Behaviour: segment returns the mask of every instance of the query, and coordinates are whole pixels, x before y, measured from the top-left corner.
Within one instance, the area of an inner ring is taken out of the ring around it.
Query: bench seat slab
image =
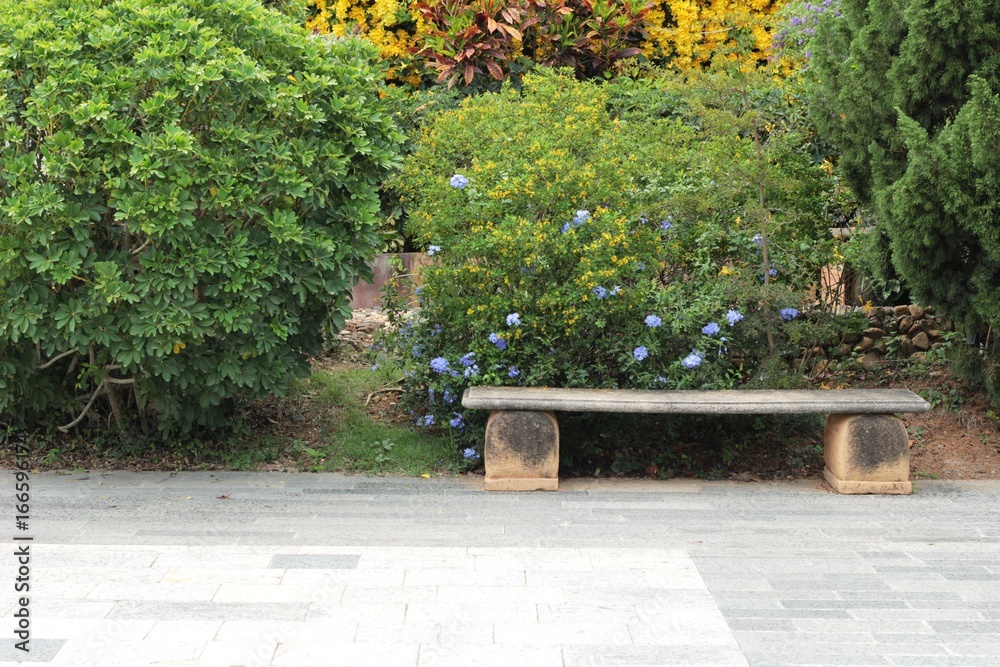
[[[498,410],[492,412],[486,426],[484,457],[486,471],[485,486],[486,491],[530,491],[537,490],[558,491],[559,445],[559,432],[557,419],[552,412],[538,411]]]
[[[912,492],[912,486],[909,480],[909,440],[903,423],[891,414],[830,414],[827,419],[824,440],[825,478],[839,494],[908,494]]]

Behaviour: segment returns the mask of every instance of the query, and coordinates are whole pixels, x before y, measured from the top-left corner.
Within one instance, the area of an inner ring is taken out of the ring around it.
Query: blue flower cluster
[[[493,344],[502,351],[507,349],[508,344],[506,340],[498,335],[497,333],[493,332],[488,337],[489,342]]]
[[[564,224],[561,228],[561,232],[564,234],[568,233],[572,228],[581,226],[589,220],[591,216],[589,211],[581,209],[576,211],[575,215],[572,221]]]
[[[782,319],[786,321],[792,321],[798,316],[799,312],[794,308],[785,308],[780,310],[779,314]]]
[[[431,370],[439,374],[444,374],[450,370],[449,363],[445,358],[441,357],[437,357],[432,360],[429,365]]]
[[[429,427],[435,423],[435,419],[433,414],[428,414],[424,416],[417,419],[416,422],[417,426],[425,427]]]
[[[449,421],[449,425],[453,428],[459,429],[463,429],[465,426],[464,417],[459,413],[455,412],[453,418]]]
[[[450,186],[456,189],[462,190],[468,185],[469,181],[465,176],[456,174],[451,177],[449,182]]]
[[[463,458],[468,461],[474,462],[480,459],[481,455],[472,448],[465,448],[462,453]]]
[[[726,314],[726,318],[730,327],[736,326],[734,325],[745,318],[739,311],[733,309],[729,309]]]
[[[521,325],[520,314],[516,312],[508,314],[506,318],[506,322],[508,326],[517,326]]]
[[[695,350],[691,350],[693,351],[686,357],[681,362],[684,367],[691,369],[698,367],[702,362],[702,358]]]
[[[633,357],[638,361],[642,361],[648,357],[648,349],[644,346],[637,346],[633,351]]]
[[[662,326],[662,319],[658,316],[654,314],[651,314],[646,317],[644,321],[647,326],[651,328],[656,328]]]
[[[702,333],[708,336],[714,336],[718,334],[721,330],[719,324],[715,322],[710,322],[702,328]]]
[[[426,252],[429,256],[433,256],[441,251],[441,247],[436,245],[429,245],[426,250]]]

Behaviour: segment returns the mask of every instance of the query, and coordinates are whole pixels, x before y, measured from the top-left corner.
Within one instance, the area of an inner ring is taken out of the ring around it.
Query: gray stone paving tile
[[[420,644],[417,667],[507,667],[515,665],[519,667],[563,667],[562,651],[556,646],[506,646],[497,644],[482,646],[477,645],[457,646],[450,645]]]
[[[936,632],[947,634],[962,634],[966,633],[977,634],[995,634],[1000,633],[1000,621],[985,621],[937,621],[931,622],[931,625]]]
[[[67,639],[52,639],[32,638],[28,645],[30,650],[26,653],[14,647],[15,639],[6,637],[0,641],[0,660],[13,663],[36,662],[43,663],[50,662],[63,647],[66,643]]]
[[[291,569],[356,569],[361,556],[357,554],[275,554],[268,564],[268,568]]]
[[[310,604],[304,602],[288,603],[233,603],[142,601],[132,600],[118,602],[105,614],[108,619],[202,620],[214,621],[271,619],[276,620],[304,620]]]
[[[748,667],[749,663],[738,648],[709,648],[646,645],[641,646],[605,647],[583,646],[567,646],[562,648],[563,667],[606,667],[610,665],[625,667],[704,667],[710,665],[714,667]]]

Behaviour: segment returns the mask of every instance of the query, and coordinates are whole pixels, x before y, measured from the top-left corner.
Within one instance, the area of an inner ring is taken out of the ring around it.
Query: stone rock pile
[[[342,346],[349,346],[358,351],[366,350],[373,342],[375,332],[385,327],[387,323],[387,318],[378,308],[362,308],[353,310],[352,318],[346,321],[344,329],[339,332],[337,339]]]
[[[845,333],[840,344],[825,348],[814,348],[812,356],[819,359],[842,358],[855,354],[860,355],[860,363],[867,368],[875,367],[886,357],[900,359],[911,358],[917,360],[923,359],[929,350],[940,348],[944,344],[941,340],[943,334],[954,331],[954,325],[951,320],[936,317],[932,308],[924,308],[917,305],[900,305],[892,307],[878,307],[870,309],[867,314],[867,326],[863,331]]]

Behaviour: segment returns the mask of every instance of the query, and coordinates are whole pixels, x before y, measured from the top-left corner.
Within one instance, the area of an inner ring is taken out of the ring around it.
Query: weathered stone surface
[[[471,409],[600,412],[716,414],[799,414],[923,412],[930,409],[929,404],[911,391],[902,389],[801,390],[615,390],[512,387],[469,387],[461,398],[463,407]]]
[[[879,339],[876,343],[873,350],[881,355],[887,354],[888,349],[886,344],[885,339]]]
[[[845,344],[852,344],[860,342],[864,336],[860,333],[854,332],[845,333],[843,339]]]
[[[489,491],[515,491],[548,490],[554,491],[558,489],[559,443],[559,430],[555,415],[550,412],[513,410],[499,410],[492,413],[487,423],[484,450],[484,460],[486,472],[485,489]]]
[[[918,319],[924,316],[925,310],[920,306],[910,304],[908,308],[910,314],[914,319]]]
[[[926,351],[916,351],[911,354],[911,358],[915,361],[924,361],[926,357]]]
[[[916,350],[925,351],[930,349],[930,342],[929,338],[925,332],[918,332],[912,339],[913,346]]]
[[[922,321],[914,322],[908,330],[908,333],[911,337],[924,330],[924,325]]]
[[[863,331],[863,335],[874,340],[881,338],[886,335],[886,331],[880,328],[876,327],[869,327]]]
[[[900,354],[905,357],[908,357],[913,351],[913,347],[912,343],[910,339],[906,337],[901,337],[898,342]]]
[[[933,339],[939,338],[942,334],[942,331],[937,329],[931,329],[927,331],[928,336]]]
[[[871,370],[880,366],[881,364],[881,357],[878,352],[871,351],[861,357],[859,362],[863,368]]]
[[[897,330],[901,333],[905,333],[913,326],[913,322],[912,318],[908,316],[902,317],[897,324]]]
[[[831,414],[827,420],[824,442],[825,476],[832,486],[840,493],[910,493],[912,489],[909,480],[909,443],[905,428],[900,420],[889,414]]]
[[[874,344],[874,340],[866,336],[859,342],[856,349],[863,352],[867,352],[872,348]]]
[[[898,317],[901,316],[908,315],[910,311],[908,306],[904,305],[900,305],[894,307],[893,311],[894,315]]]

